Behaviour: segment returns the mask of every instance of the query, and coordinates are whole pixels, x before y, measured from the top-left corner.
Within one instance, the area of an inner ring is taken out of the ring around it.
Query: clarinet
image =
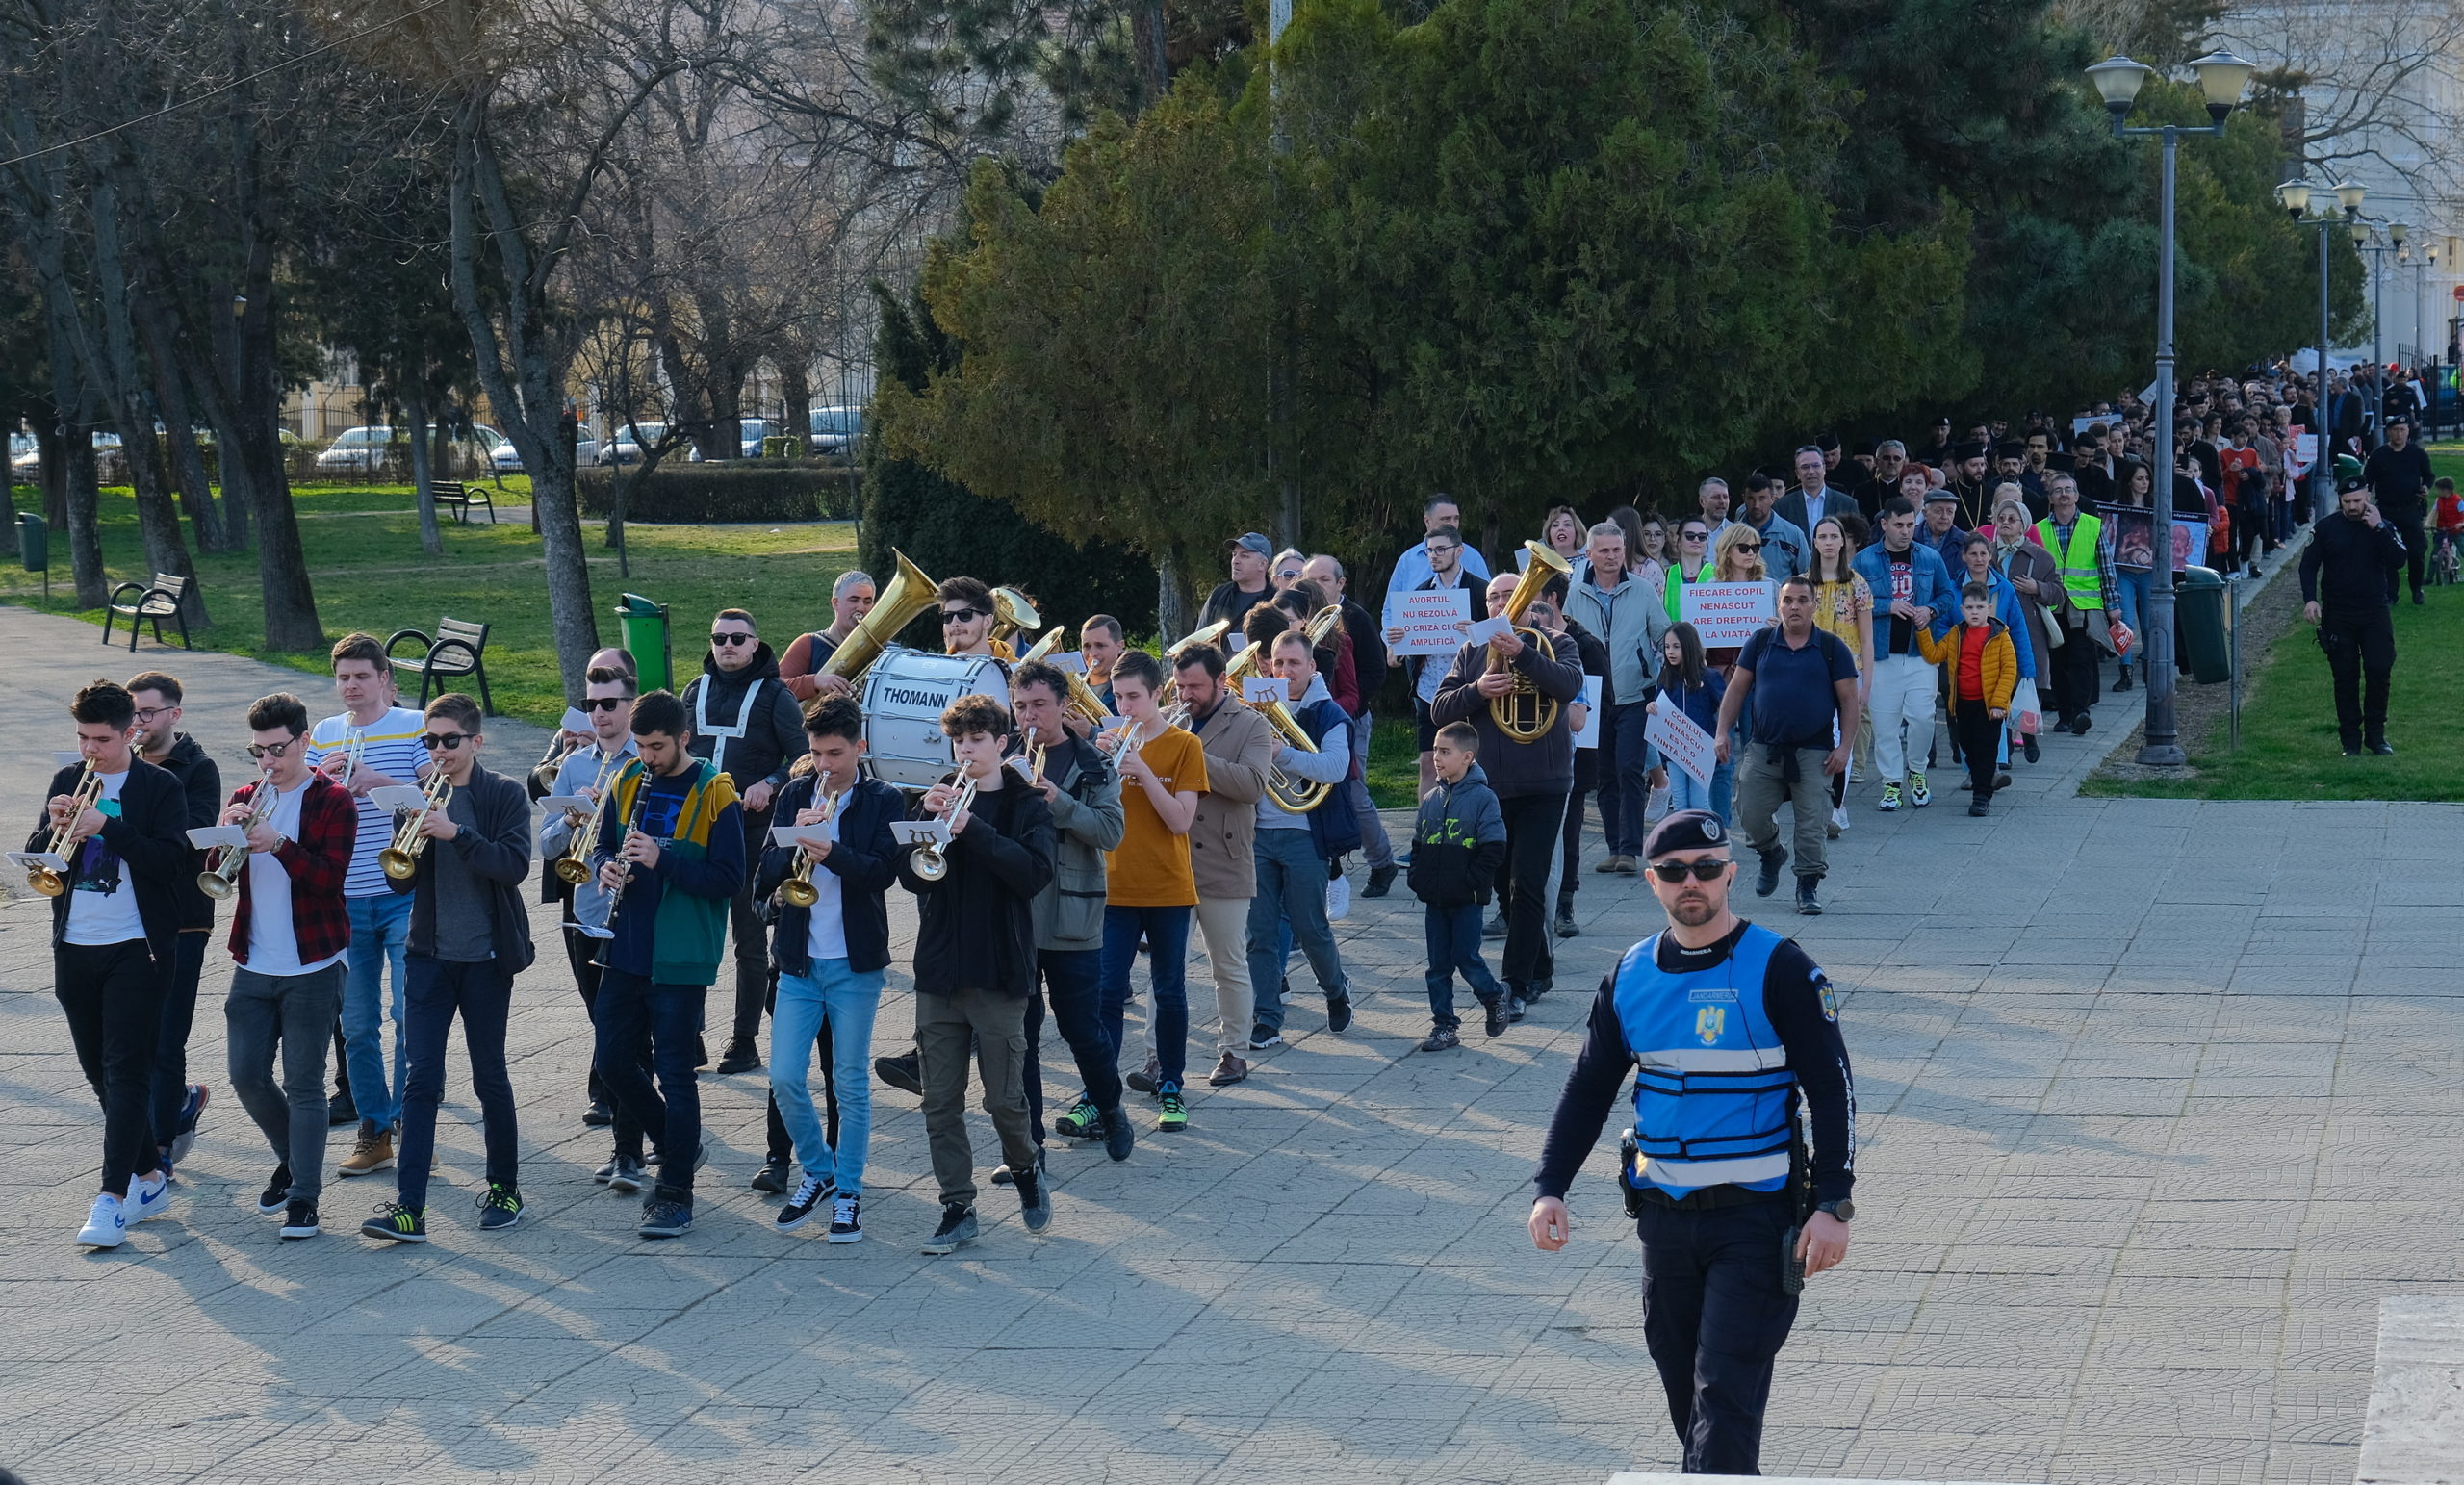
[[[649,773],[646,766],[637,784],[635,801],[624,831],[620,835],[619,850],[639,829],[645,814],[649,792]],[[633,864],[626,860],[624,875],[615,890],[610,894],[608,909],[603,927],[612,935],[617,914],[633,875]]]

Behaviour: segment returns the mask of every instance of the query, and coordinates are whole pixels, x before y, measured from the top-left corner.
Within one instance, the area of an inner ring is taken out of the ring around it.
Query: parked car
[[[766,420],[756,418],[740,419],[740,456],[744,458],[757,458],[760,456],[764,440],[778,433],[777,425]]]
[[[39,445],[33,434],[19,433],[10,436],[10,468],[13,475],[31,479],[39,476]],[[116,433],[97,430],[90,435],[91,445],[98,455],[107,457],[120,448],[122,442]]]
[[[666,436],[667,424],[663,422],[646,422],[638,424],[621,423],[616,427],[613,437],[599,448],[598,464],[611,467],[638,463],[642,457],[642,447],[636,443],[636,435],[654,446]]]
[[[856,445],[861,441],[863,427],[863,409],[860,406],[834,406],[812,409],[810,415],[810,447],[813,453],[852,457]]]
[[[399,449],[398,457],[407,460],[407,435],[384,424],[347,428],[315,458],[319,470],[371,473],[383,467],[389,455]]]
[[[524,466],[516,447],[508,440],[496,445],[491,453],[491,467],[499,474],[524,473]],[[585,431],[577,436],[575,463],[577,469],[592,468],[600,463],[600,442]]]

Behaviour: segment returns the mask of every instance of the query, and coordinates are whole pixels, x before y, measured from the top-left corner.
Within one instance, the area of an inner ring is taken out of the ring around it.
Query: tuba
[[[416,875],[418,857],[425,851],[428,841],[419,831],[428,815],[447,807],[453,795],[453,787],[440,767],[433,771],[424,786],[425,802],[421,809],[405,816],[391,844],[379,852],[379,862],[385,874],[396,881],[407,880]]]
[[[1160,708],[1169,710],[1177,702],[1177,668],[1173,661],[1180,651],[1194,646],[1219,644],[1233,627],[1228,620],[1217,620],[1163,647],[1162,653],[1166,677],[1157,698]]]
[[[1492,723],[1507,740],[1522,744],[1537,743],[1553,727],[1561,711],[1557,700],[1543,696],[1527,674],[1513,670],[1514,689],[1489,701]],[[1530,560],[1509,595],[1502,615],[1527,645],[1538,646],[1545,654],[1555,655],[1546,634],[1521,626],[1518,621],[1553,576],[1570,575],[1571,565],[1564,557],[1536,540],[1524,543]],[[1487,674],[1497,674],[1507,665],[1492,651],[1488,658]]]
[[[44,854],[63,856],[68,843],[68,834],[79,815],[96,805],[102,795],[103,781],[92,757],[84,760],[79,781],[71,793],[71,806],[66,822],[55,830]],[[30,869],[28,880],[31,888],[45,897],[59,897],[67,890],[68,883],[64,874],[40,866]]]
[[[1013,636],[1038,627],[1040,622],[1040,613],[1025,594],[1016,588],[1004,586],[992,589],[995,619],[988,637],[988,644],[993,653],[1005,661],[1015,663],[1018,657],[1009,642]]]
[[[902,629],[935,602],[935,583],[904,554],[893,549],[898,568],[879,601],[820,667],[818,674],[833,676],[852,685]]]
[[[209,860],[208,869],[197,876],[197,885],[208,897],[218,901],[228,900],[239,893],[238,880],[249,854],[247,846],[219,848],[218,859]],[[278,793],[270,783],[270,770],[267,770],[256,782],[251,794],[251,810],[242,829],[251,831],[270,817],[278,799]]]
[[[1265,788],[1275,804],[1289,813],[1306,814],[1325,804],[1338,785],[1296,779],[1277,767],[1270,770]],[[1285,742],[1300,751],[1314,754],[1320,751],[1282,700],[1256,704],[1255,709],[1266,717]],[[1341,612],[1339,603],[1322,608],[1303,626],[1302,632],[1313,651],[1340,629]],[[1235,686],[1261,664],[1255,657],[1267,645],[1247,645],[1226,669],[1226,682]]]

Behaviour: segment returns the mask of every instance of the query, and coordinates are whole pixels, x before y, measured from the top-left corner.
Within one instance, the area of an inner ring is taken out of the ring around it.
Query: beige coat
[[[1236,699],[1225,698],[1204,721],[1192,724],[1205,753],[1209,791],[1200,796],[1189,835],[1194,877],[1200,899],[1245,900],[1255,897],[1253,845],[1258,803],[1279,744],[1271,725],[1259,712]]]

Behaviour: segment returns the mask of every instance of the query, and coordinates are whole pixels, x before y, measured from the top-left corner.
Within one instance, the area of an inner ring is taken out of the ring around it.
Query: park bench
[[[103,644],[110,645],[115,620],[125,616],[129,622],[129,649],[136,652],[141,624],[151,622],[157,645],[165,643],[161,627],[163,618],[172,618],[178,626],[183,649],[193,649],[185,623],[183,601],[190,578],[156,572],[148,585],[129,580],[118,585],[109,597]]]
[[[466,677],[476,678],[483,714],[495,714],[482,660],[490,625],[441,617],[435,635],[414,628],[398,629],[387,641],[384,652],[396,672],[420,677],[419,706],[425,706],[432,687],[440,693],[453,689],[452,682]],[[417,641],[417,655],[396,655],[395,649],[406,640]]]
[[[458,523],[467,524],[467,511],[474,506],[486,509],[490,525],[496,524],[492,499],[488,491],[479,485],[458,481],[431,481],[432,499],[440,507],[452,507]]]

